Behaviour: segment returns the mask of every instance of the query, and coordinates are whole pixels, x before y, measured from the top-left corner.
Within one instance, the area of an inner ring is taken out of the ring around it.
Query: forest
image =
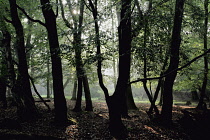
[[[210,78],[209,69],[210,65],[209,32],[209,0],[38,0],[0,0],[0,123],[0,139],[16,140],[59,139],[144,139],[205,139],[210,137]]]

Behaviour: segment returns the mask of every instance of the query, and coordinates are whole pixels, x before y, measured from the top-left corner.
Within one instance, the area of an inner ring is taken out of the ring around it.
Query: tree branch
[[[188,66],[192,63],[196,61],[198,59],[204,56],[209,53],[210,53],[210,49],[207,50],[207,51],[200,55],[196,57],[181,67],[173,70],[161,76],[152,78],[148,78],[138,79],[130,82],[129,84],[131,84],[136,83],[141,81],[142,82],[148,80],[155,80],[163,78],[177,71],[179,71]]]
[[[56,14],[55,16],[57,19],[58,15],[58,0],[56,0]]]
[[[92,12],[94,11],[87,5],[87,4],[85,0],[83,0],[87,8]],[[92,3],[92,2],[91,1],[91,3]]]
[[[69,23],[65,16],[64,11],[63,5],[61,0],[59,0],[59,1],[61,8],[61,15],[65,24],[68,28],[73,29],[72,25],[70,23],[70,21]]]
[[[42,25],[45,26],[46,26],[45,23],[44,23],[39,20],[35,20],[28,15],[24,9],[17,5],[17,8],[23,12],[23,13],[27,18],[28,19],[33,22],[37,22]]]
[[[49,112],[51,110],[49,106],[46,102],[41,96],[37,90],[32,77],[29,76],[29,78],[31,81],[32,85],[34,89],[34,90],[38,96],[48,109]]]
[[[11,23],[12,23],[12,20],[10,20],[5,17],[3,17],[6,22]]]

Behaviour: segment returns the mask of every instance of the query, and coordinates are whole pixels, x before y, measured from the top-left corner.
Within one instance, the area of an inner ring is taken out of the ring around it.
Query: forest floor
[[[67,125],[63,126],[57,125],[53,123],[53,114],[51,110],[50,113],[42,103],[36,103],[42,115],[35,120],[24,122],[19,121],[16,115],[16,107],[10,107],[6,109],[0,109],[0,139],[3,140],[56,140],[61,139],[74,140],[112,140],[116,139],[109,134],[108,127],[108,112],[107,108],[106,103],[102,102],[93,102],[94,112],[88,112],[84,111],[80,112],[73,112],[71,111],[74,105],[74,101],[68,101],[68,119],[75,123],[72,125]],[[123,118],[123,122],[126,127],[128,131],[128,140],[173,140],[171,139],[179,140],[183,140],[200,139],[204,138],[209,135],[210,130],[209,127],[210,126],[209,122],[202,118],[198,115],[199,118],[196,118],[196,115],[192,115],[195,117],[183,117],[182,110],[186,110],[190,112],[194,112],[195,114],[201,114],[201,112],[195,110],[194,107],[186,106],[174,106],[173,111],[173,125],[167,127],[150,121],[146,113],[150,105],[148,104],[137,103],[138,110],[129,111],[130,118],[124,119]],[[53,100],[49,104],[53,109]],[[194,119],[200,119],[196,122]],[[83,110],[84,108],[84,102],[83,104]]]

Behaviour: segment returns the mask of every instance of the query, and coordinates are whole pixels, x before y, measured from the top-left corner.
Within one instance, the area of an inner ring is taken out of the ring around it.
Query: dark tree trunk
[[[162,78],[161,82],[160,93],[160,97],[158,105],[162,106],[163,102],[163,98],[164,88],[164,80]]]
[[[103,82],[102,66],[102,62],[103,58],[102,60],[101,49],[101,44],[99,34],[100,36],[98,21],[98,17],[97,4],[98,0],[95,0],[94,4],[93,3],[91,0],[88,0],[89,3],[92,11],[91,11],[93,16],[95,28],[95,42],[97,51],[96,53],[98,58],[97,59],[97,72],[99,83],[100,86],[104,93],[106,100],[107,101],[109,97],[108,89],[105,86]],[[94,5],[95,4],[95,7]]]
[[[89,85],[87,75],[83,75],[83,84],[85,95],[86,106],[85,110],[88,111],[93,111],[93,109],[91,97]]]
[[[31,38],[32,36],[31,29],[33,25],[33,22],[29,20],[28,21],[27,25],[28,23],[28,33],[26,39],[26,46],[25,44],[26,48],[26,57],[28,65],[28,68],[30,68],[30,61],[33,61],[29,59],[31,59],[31,51],[30,51],[33,46],[31,43]],[[29,75],[33,77],[32,73],[33,75],[33,71],[30,73],[31,74]]]
[[[124,112],[123,107],[125,107],[126,99],[126,92],[128,85],[130,72],[131,46],[131,1],[129,0],[122,0],[121,2],[122,6],[121,11],[121,19],[119,28],[118,26],[119,40],[119,74],[117,83],[115,91],[113,95],[109,96],[108,90],[105,86],[103,82],[103,77],[101,69],[102,68],[102,64],[101,47],[99,35],[98,15],[97,6],[97,0],[93,2],[90,0],[88,0],[91,8],[92,14],[95,22],[95,39],[97,50],[98,61],[97,70],[98,77],[100,86],[104,92],[109,111],[109,118],[110,122],[109,127],[110,133],[115,137],[121,139],[125,138],[127,136],[126,129],[123,124],[121,118],[122,113]]]
[[[15,86],[13,90],[17,95],[18,96],[23,99],[23,104],[24,106],[19,107],[18,111],[20,116],[24,118],[22,119],[27,119],[35,117],[38,112],[37,111],[32,95],[29,78],[27,61],[26,59],[26,55],[24,42],[24,38],[23,27],[19,18],[17,10],[16,0],[9,0],[12,23],[15,29],[16,33],[16,43],[18,58],[18,80],[15,84]]]
[[[120,24],[118,28],[119,40],[119,76],[117,82],[116,88],[114,94],[110,98],[110,100],[108,104],[109,110],[110,121],[110,125],[109,128],[112,135],[118,138],[124,138],[127,134],[126,135],[126,130],[123,124],[121,119],[121,115],[123,111],[123,105],[126,101],[126,91],[128,87],[129,78],[130,74],[131,53],[131,1],[129,0],[122,0],[121,3],[122,7],[121,8],[121,18]]]
[[[51,58],[47,58],[47,98],[50,98],[50,63],[49,65],[50,61],[49,59]]]
[[[185,0],[176,0],[175,10],[174,23],[172,35],[172,37],[170,49],[170,62],[168,70],[164,73],[166,74],[177,68],[178,68],[179,62],[179,52],[181,40],[181,34],[180,36],[181,30],[182,21],[183,17],[183,13],[184,9],[183,10]],[[170,74],[165,77],[164,86],[163,100],[163,104],[161,114],[163,116],[161,116],[164,122],[164,123],[169,124],[172,120],[172,115],[173,97],[172,93],[173,91],[173,86],[175,78],[176,78],[177,72],[175,72]]]
[[[78,85],[77,94],[76,103],[74,108],[73,111],[77,112],[82,111],[81,105],[82,99],[82,77],[78,77]]]
[[[196,90],[192,90],[191,92],[192,96],[192,100],[194,101],[198,101],[199,99],[198,94]]]
[[[9,74],[8,63],[9,59],[8,57],[9,53],[10,52],[7,52],[12,50],[9,50],[11,41],[11,36],[7,29],[5,25],[5,22],[3,21],[3,17],[0,16],[0,23],[1,25],[0,30],[2,33],[2,38],[0,43],[2,54],[0,60],[1,60],[1,64],[0,67],[1,65],[0,72],[1,70],[0,77],[0,107],[6,108],[7,107],[6,92],[6,83],[9,84],[8,78]]]
[[[2,18],[1,22],[2,22],[1,24],[1,28],[0,26],[3,36],[2,43],[2,47],[3,47],[5,52],[4,52],[7,65],[7,83],[10,87],[9,89],[8,87],[8,92],[9,90],[10,92],[12,87],[13,89],[16,78],[16,76],[14,68],[12,56],[11,49],[11,36],[6,27],[4,22],[3,21],[4,21]]]
[[[128,110],[137,110],[138,109],[135,104],[132,92],[132,88],[130,83],[128,86],[126,95],[127,97],[126,96],[127,102],[127,106]]]
[[[209,100],[206,94],[206,88],[208,80],[208,57],[206,54],[204,57],[204,76],[201,90],[200,95],[199,104],[198,102],[197,108],[200,109],[206,109],[202,107],[206,106],[203,104],[205,104],[204,99],[205,97]],[[208,42],[207,38],[208,28],[208,14],[209,16],[208,9],[208,5],[209,1],[208,3],[209,0],[205,0],[204,3],[205,14],[204,25],[204,32],[203,36],[204,46],[204,52],[207,51]]]
[[[1,68],[0,81],[0,108],[7,108],[6,92],[6,76],[4,72],[5,72],[5,69],[3,68]],[[5,64],[3,61],[4,64],[1,64],[1,67],[5,67]]]
[[[40,0],[42,6],[42,10],[45,20],[45,24],[48,34],[48,35],[50,50],[52,64],[52,68],[53,86],[54,96],[55,116],[55,121],[58,122],[66,122],[67,120],[67,109],[66,100],[64,94],[63,84],[62,67],[60,55],[60,50],[59,46],[57,30],[56,23],[56,16],[53,11],[52,9],[52,5],[51,5],[49,0]]]
[[[147,113],[149,114],[147,115],[151,115],[153,112],[153,108],[154,110],[156,115],[155,117],[159,116],[159,111],[155,104],[156,101],[158,97],[159,93],[160,92],[161,92],[159,105],[162,106],[162,101],[163,85],[164,82],[162,81],[165,79],[161,78],[163,79],[159,79],[158,82],[154,96],[149,110]],[[163,66],[161,70],[160,76],[162,76],[164,72],[168,62],[168,57],[169,59],[168,55],[166,55]]]

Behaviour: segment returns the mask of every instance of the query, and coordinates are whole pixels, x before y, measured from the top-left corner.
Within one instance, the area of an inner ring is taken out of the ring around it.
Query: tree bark
[[[52,65],[52,70],[53,84],[54,96],[55,116],[55,121],[59,123],[66,122],[67,120],[67,109],[66,100],[64,94],[63,84],[62,67],[60,55],[60,50],[59,46],[57,30],[56,23],[56,16],[52,9],[52,5],[51,5],[49,0],[40,0],[42,6],[42,10],[45,20],[45,25],[47,30],[49,42],[50,50]]]
[[[1,65],[0,81],[0,108],[7,108],[6,91],[6,80],[7,82],[6,78],[7,79],[5,74],[6,66],[5,59],[4,58],[1,59],[4,59],[4,60],[2,60]]]
[[[208,80],[208,57],[206,54],[204,57],[204,76],[201,90],[200,95],[199,102],[197,106],[198,109],[206,109],[202,107],[204,106],[204,103],[205,105],[204,99],[206,96],[208,100],[209,100],[206,94],[206,88]],[[208,14],[209,16],[208,10],[208,6],[209,0],[205,0],[204,3],[205,16],[204,23],[204,32],[203,36],[204,46],[204,52],[207,51],[208,45],[207,35],[208,31]]]
[[[78,77],[77,80],[78,78],[77,82],[78,80],[78,88],[77,86],[78,90],[77,88],[77,94],[76,103],[74,108],[73,111],[77,112],[82,111],[81,105],[82,99],[82,77]]]
[[[25,46],[24,42],[24,38],[23,27],[19,18],[17,10],[16,0],[9,0],[12,23],[15,29],[16,33],[16,46],[18,57],[18,79],[16,83],[15,84],[15,88],[14,86],[13,91],[21,98],[22,98],[24,103],[19,103],[23,105],[20,105],[18,110],[19,114],[22,119],[27,119],[35,117],[38,112],[37,111],[32,95],[29,78],[27,61],[26,58]]]
[[[2,54],[0,60],[1,60],[0,71],[1,71],[0,76],[0,108],[5,108],[7,107],[6,92],[6,84],[8,77],[7,75],[10,73],[8,73],[7,58],[7,48],[10,47],[11,38],[10,34],[5,27],[0,27],[0,31],[2,32],[3,36],[1,43],[0,41],[0,45],[2,48]],[[4,26],[5,23],[1,20],[3,20],[0,16],[0,22],[1,26]]]
[[[81,0],[80,3],[80,13],[79,15],[75,15],[72,11],[73,11],[72,7],[71,2],[70,0],[67,0],[68,7],[72,17],[74,26],[73,41],[73,45],[75,52],[76,69],[77,73],[77,78],[79,82],[78,82],[79,84],[82,80],[83,86],[78,84],[78,90],[78,94],[81,94],[76,96],[80,97],[78,99],[77,97],[75,109],[73,110],[81,110],[81,99],[80,96],[83,95],[79,92],[83,90],[79,88],[85,87],[84,88],[86,103],[86,110],[91,111],[92,111],[92,104],[90,91],[88,81],[88,79],[83,65],[81,53],[82,49],[82,41],[81,37],[82,33],[83,17],[84,7],[84,2]],[[66,19],[64,13],[63,4],[62,6],[61,0],[60,0],[62,13],[62,17],[67,27],[71,28],[70,24]],[[80,105],[77,104],[79,104],[80,102]],[[77,108],[79,109],[76,109]]]
[[[121,119],[121,115],[123,111],[123,105],[126,101],[126,89],[127,91],[130,76],[130,72],[131,54],[131,0],[122,0],[121,3],[121,18],[120,24],[118,28],[119,40],[119,74],[115,91],[113,95],[111,96],[108,104],[109,110],[110,120],[110,124],[109,128],[112,135],[118,138],[122,138],[126,137],[127,133]]]
[[[51,58],[47,58],[47,84],[46,82],[47,86],[47,98],[50,98],[50,94],[51,96],[50,91],[50,60],[49,59]]]
[[[87,75],[83,75],[83,84],[85,95],[86,106],[85,110],[88,111],[93,111],[93,107],[91,97],[89,85]]]
[[[138,109],[135,104],[132,92],[132,88],[130,83],[128,86],[126,95],[127,97],[126,96],[127,102],[127,106],[128,110],[137,110]]]
[[[166,74],[178,68],[179,62],[179,52],[181,41],[181,34],[180,36],[181,31],[182,21],[183,17],[184,5],[185,0],[176,0],[175,11],[174,22],[172,34],[172,39],[170,49],[170,63],[168,68],[166,72],[165,72]],[[176,78],[177,72],[173,72],[165,77],[164,86],[163,100],[163,104],[161,114],[162,120],[163,118],[164,123],[169,124],[172,120],[172,111],[173,101],[173,97],[172,92],[173,94],[173,86],[175,78]]]

